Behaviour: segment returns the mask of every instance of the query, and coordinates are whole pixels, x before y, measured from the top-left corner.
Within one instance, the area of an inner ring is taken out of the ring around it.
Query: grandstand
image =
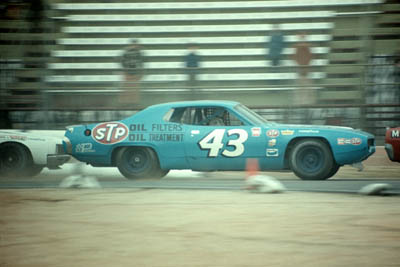
[[[288,4],[283,1],[243,1],[239,2],[191,1],[193,2],[91,3],[60,3],[54,5],[54,9],[61,11],[66,25],[61,28],[66,37],[58,40],[58,44],[65,49],[53,51],[54,62],[49,66],[53,74],[46,80],[54,87],[67,87],[63,92],[69,91],[69,87],[74,87],[76,92],[87,93],[119,92],[122,80],[121,66],[118,60],[125,46],[134,38],[140,42],[145,59],[145,74],[141,83],[142,98],[145,102],[147,94],[153,99],[162,93],[164,102],[167,95],[173,100],[190,98],[190,92],[186,85],[183,60],[188,43],[196,43],[202,60],[198,91],[202,92],[202,98],[229,98],[236,97],[231,92],[248,96],[248,92],[253,92],[250,97],[259,98],[259,94],[271,90],[287,91],[292,90],[297,77],[294,63],[287,58],[277,72],[266,58],[266,43],[273,24],[278,23],[285,33],[288,46],[283,53],[289,57],[293,52],[292,45],[296,40],[296,32],[307,29],[309,43],[313,43],[314,59],[311,64],[316,67],[310,76],[317,81],[325,78],[326,74],[320,69],[328,64],[327,57],[333,23],[324,21],[333,16],[333,11],[308,11],[315,3],[304,4],[297,1],[292,2],[302,10],[290,10]],[[276,88],[277,81],[284,86]],[[61,91],[51,90],[55,93]]]
[[[297,75],[294,62],[290,58],[298,31],[306,31],[314,53],[313,68],[311,73],[312,87],[319,90],[320,101],[329,102],[337,100],[362,102],[363,93],[359,85],[363,83],[364,44],[363,39],[364,30],[363,16],[368,15],[368,20],[375,20],[374,16],[380,14],[382,2],[377,0],[359,1],[348,0],[342,1],[293,1],[176,1],[172,3],[166,1],[144,2],[115,1],[111,3],[97,3],[91,0],[84,3],[54,3],[53,8],[63,20],[61,31],[62,38],[57,39],[57,48],[52,51],[51,73],[46,80],[53,95],[72,91],[78,94],[88,95],[117,92],[121,89],[121,74],[120,55],[131,39],[138,39],[145,57],[145,74],[141,83],[142,101],[164,101],[190,98],[190,92],[187,87],[183,64],[187,43],[197,43],[202,60],[199,88],[205,98],[239,99],[254,104],[288,104],[292,91],[296,86]],[[287,57],[279,68],[273,67],[266,58],[266,43],[273,24],[279,24],[288,44],[284,52]],[[359,38],[353,38],[358,32]],[[353,36],[347,36],[351,32]]]
[[[114,108],[115,99],[121,91],[122,71],[120,56],[132,39],[138,40],[145,58],[143,79],[140,83],[141,93],[141,107],[161,102],[190,99],[192,95],[187,85],[183,61],[188,43],[195,43],[202,60],[197,91],[206,99],[233,99],[252,106],[291,105],[292,92],[299,87],[296,65],[291,58],[299,31],[307,32],[307,40],[312,46],[313,58],[307,87],[316,91],[318,104],[365,104],[366,76],[369,56],[376,54],[394,54],[399,45],[400,4],[395,1],[373,0],[263,0],[226,1],[204,0],[182,0],[178,1],[160,0],[119,0],[107,1],[85,0],[48,0],[50,9],[47,14],[50,20],[43,22],[44,30],[40,35],[23,30],[29,27],[24,21],[1,20],[0,27],[2,34],[0,47],[2,62],[6,61],[9,69],[13,69],[14,82],[6,83],[7,90],[2,97],[11,108],[23,108],[40,103],[51,109],[97,108],[104,107]],[[266,57],[270,33],[274,24],[279,24],[287,43],[281,65],[275,68]],[[19,69],[31,60],[40,66]],[[39,60],[48,63],[44,69]]]

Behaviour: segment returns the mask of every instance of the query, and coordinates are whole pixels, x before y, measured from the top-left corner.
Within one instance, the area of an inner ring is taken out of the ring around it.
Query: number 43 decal
[[[225,129],[215,129],[201,140],[199,141],[199,145],[202,150],[209,150],[208,157],[218,157],[219,151],[223,148],[224,144],[222,142],[225,133]],[[237,139],[232,139],[227,142],[227,146],[235,147],[233,150],[229,150],[225,149],[222,151],[222,155],[228,157],[238,157],[244,153],[244,147],[243,143],[248,139],[248,134],[246,130],[240,129],[231,129],[227,131],[227,136],[237,135]]]

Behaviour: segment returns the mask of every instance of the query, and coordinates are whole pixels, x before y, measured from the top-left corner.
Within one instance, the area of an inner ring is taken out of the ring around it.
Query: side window
[[[191,125],[216,126],[241,126],[245,124],[236,117],[236,116],[225,109],[220,107],[187,107],[185,108],[177,108],[169,110],[164,117],[165,122],[166,121]]]
[[[184,111],[183,116],[181,122],[184,124],[192,124],[193,120],[193,115],[194,111],[193,108],[186,108]]]
[[[241,120],[237,118],[234,114],[230,113],[228,114],[229,124],[231,126],[241,126],[245,125]]]
[[[202,123],[202,125],[229,126],[240,126],[245,124],[234,115],[227,110],[223,108],[219,107],[207,107],[203,109],[203,113],[205,118]]]
[[[164,120],[168,122],[178,123],[183,124],[196,124],[201,118],[195,108],[188,107],[186,108],[175,108],[168,111],[164,117]]]
[[[172,109],[167,112],[164,117],[163,116],[164,121],[178,123],[182,123],[183,117],[185,110],[184,108],[174,108],[176,109]]]

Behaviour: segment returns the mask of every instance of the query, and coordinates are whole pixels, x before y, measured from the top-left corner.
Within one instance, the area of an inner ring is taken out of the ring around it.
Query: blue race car
[[[257,159],[260,171],[291,170],[300,178],[306,180],[323,180],[332,177],[342,165],[362,162],[375,152],[375,143],[374,136],[368,133],[344,127],[295,125],[280,124],[268,121],[240,103],[231,101],[184,101],[153,105],[123,120],[103,123],[67,127],[64,143],[64,149],[75,158],[94,166],[116,166],[128,180],[143,177],[163,177],[172,169],[190,169],[198,171],[245,171],[247,159]]]

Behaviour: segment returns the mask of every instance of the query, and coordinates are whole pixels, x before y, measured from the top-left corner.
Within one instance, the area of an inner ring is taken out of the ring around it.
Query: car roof
[[[184,101],[170,102],[161,104],[157,104],[150,107],[158,108],[165,107],[180,107],[193,106],[191,107],[199,106],[203,106],[208,105],[215,106],[232,107],[237,105],[241,103],[235,101],[215,100],[198,100],[194,101]]]

